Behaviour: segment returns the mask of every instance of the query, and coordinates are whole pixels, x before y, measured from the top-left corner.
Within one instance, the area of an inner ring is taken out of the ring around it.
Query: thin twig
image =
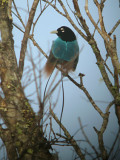
[[[49,95],[50,90],[52,87],[57,77],[58,73],[58,71],[57,71],[53,78],[51,83],[50,84],[48,89],[46,95]]]
[[[96,29],[95,27],[92,37],[93,36],[94,37]],[[98,22],[96,24],[98,27],[99,19]]]
[[[78,154],[81,159],[81,160],[85,160],[85,156],[84,155],[81,151],[80,147],[78,146],[76,142],[67,130],[63,125],[61,122],[61,128],[64,132],[65,135],[68,139],[71,144],[75,150],[77,154]],[[60,122],[57,117],[54,113],[52,109],[50,107],[50,113],[55,120],[60,127]]]
[[[61,78],[54,86],[50,92],[46,94],[48,96],[45,96],[45,101],[47,104],[47,101],[51,95],[55,90],[60,83],[61,82]]]
[[[32,68],[34,77],[36,90],[37,95],[37,99],[40,106],[41,103],[40,96],[38,88],[40,88],[38,86],[37,77],[35,69],[35,66],[32,55],[32,49],[30,45],[29,44],[30,50],[30,61],[32,65]]]
[[[63,100],[62,105],[62,109],[60,117],[60,124],[61,124],[63,111],[64,109],[64,89],[63,80],[63,76],[61,72],[61,76],[62,88]],[[61,126],[60,127],[60,134],[61,132]]]
[[[115,104],[115,100],[111,101],[113,102],[110,102],[106,109],[106,113],[109,113],[109,111],[113,104]]]
[[[56,5],[54,5],[50,2],[46,0],[43,0],[44,2],[49,3],[58,13],[67,18],[67,19],[76,30],[84,39],[87,40],[87,38],[86,35],[76,25],[73,20],[71,19],[71,17],[70,17],[69,13],[67,12],[67,10],[65,6],[61,0],[58,0],[59,3],[62,8],[64,10],[64,13],[61,12],[56,6]],[[65,14],[64,14],[65,13]]]
[[[103,33],[95,22],[89,11],[88,6],[88,0],[85,0],[85,9],[86,13],[88,16],[90,20],[99,33],[106,42],[107,40],[107,36],[103,34]]]
[[[120,136],[120,128],[119,128],[115,139],[112,146],[108,155],[108,160],[111,155],[114,149],[119,136]]]
[[[22,24],[25,29],[25,25],[18,11],[15,3],[14,0],[12,0],[17,14],[18,18]]]
[[[74,10],[75,8],[76,14],[81,24],[80,27],[82,24],[82,29],[84,30],[87,35],[87,38],[86,40],[90,39],[91,35],[91,33],[90,33],[88,25],[87,26],[86,22],[81,13],[80,8],[78,4],[78,1],[77,0],[73,0]],[[85,39],[86,37],[82,37]],[[82,36],[82,35],[81,34],[81,36]]]
[[[108,34],[108,35],[112,35],[113,33],[116,29],[120,23],[120,21],[119,19],[112,29]]]
[[[102,15],[103,5],[104,7],[103,3],[99,4],[97,0],[94,0],[95,3],[98,9],[99,16],[99,20],[101,28],[101,30],[106,36],[107,34],[105,28],[105,27]]]
[[[29,14],[29,1],[27,0],[27,4],[28,12]]]
[[[61,15],[65,17],[66,17],[65,14],[60,11],[56,6],[57,5],[54,5],[50,2],[46,0],[42,0],[47,3],[52,7]]]
[[[114,75],[106,63],[106,61],[104,61],[104,64],[107,69],[112,76],[113,78],[114,76]]]
[[[89,100],[92,105],[99,114],[103,117],[104,117],[104,114],[103,113],[98,106],[97,106],[92,98],[89,93],[83,85],[79,84],[73,79],[68,75],[67,77],[68,77],[70,81],[71,81],[79,88],[83,91]]]
[[[109,119],[109,110],[111,107],[115,102],[113,100],[108,106],[106,109],[106,112],[102,118],[103,118],[103,122],[101,127],[99,132],[94,126],[94,129],[98,136],[99,147],[101,152],[102,159],[108,159],[108,154],[104,144],[103,137],[103,135],[107,127]]]
[[[36,20],[33,24],[32,35],[33,35],[36,24],[38,21],[40,17],[47,8],[49,5],[50,4],[46,5],[45,5],[43,9],[41,8],[42,9]],[[40,2],[41,4],[41,1]],[[40,4],[40,6],[41,6],[41,5]]]
[[[19,26],[14,23],[12,23],[15,27],[23,33],[26,33],[19,27],[17,27]]]
[[[90,146],[96,154],[97,158],[98,157],[100,156],[96,149],[92,144],[86,134],[82,126],[82,123],[80,117],[78,119],[82,133],[84,136],[86,140],[86,141]]]

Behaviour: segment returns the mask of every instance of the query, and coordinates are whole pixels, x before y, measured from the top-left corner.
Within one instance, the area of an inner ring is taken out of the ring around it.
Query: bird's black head
[[[54,31],[50,33],[55,33],[63,40],[67,42],[68,41],[72,41],[76,40],[76,37],[73,31],[69,28],[65,26],[61,26],[63,27],[58,28],[56,32]]]

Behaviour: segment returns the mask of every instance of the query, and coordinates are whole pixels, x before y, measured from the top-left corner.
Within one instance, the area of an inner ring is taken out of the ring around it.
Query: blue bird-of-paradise
[[[59,28],[55,31],[50,32],[58,35],[58,38],[54,41],[53,41],[49,57],[46,64],[45,69],[45,73],[49,76],[53,71],[56,65],[56,64],[60,64],[62,68],[66,69],[66,72],[73,71],[75,70],[78,62],[79,56],[79,48],[77,40],[75,35],[73,31],[69,28],[65,26],[63,26]]]

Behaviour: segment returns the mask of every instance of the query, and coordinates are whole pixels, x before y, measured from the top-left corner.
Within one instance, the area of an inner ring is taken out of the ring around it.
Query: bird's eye
[[[61,32],[64,32],[64,28],[61,28]]]

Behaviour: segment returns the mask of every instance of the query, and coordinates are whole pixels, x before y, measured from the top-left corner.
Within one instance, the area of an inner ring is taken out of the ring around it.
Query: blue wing
[[[58,37],[55,41],[53,41],[52,47],[51,52],[52,50],[52,53],[56,59],[63,61],[68,61],[68,62],[72,60],[77,58],[78,60],[79,52],[79,47],[77,41],[78,40],[71,41],[73,42],[68,42],[64,41]]]

